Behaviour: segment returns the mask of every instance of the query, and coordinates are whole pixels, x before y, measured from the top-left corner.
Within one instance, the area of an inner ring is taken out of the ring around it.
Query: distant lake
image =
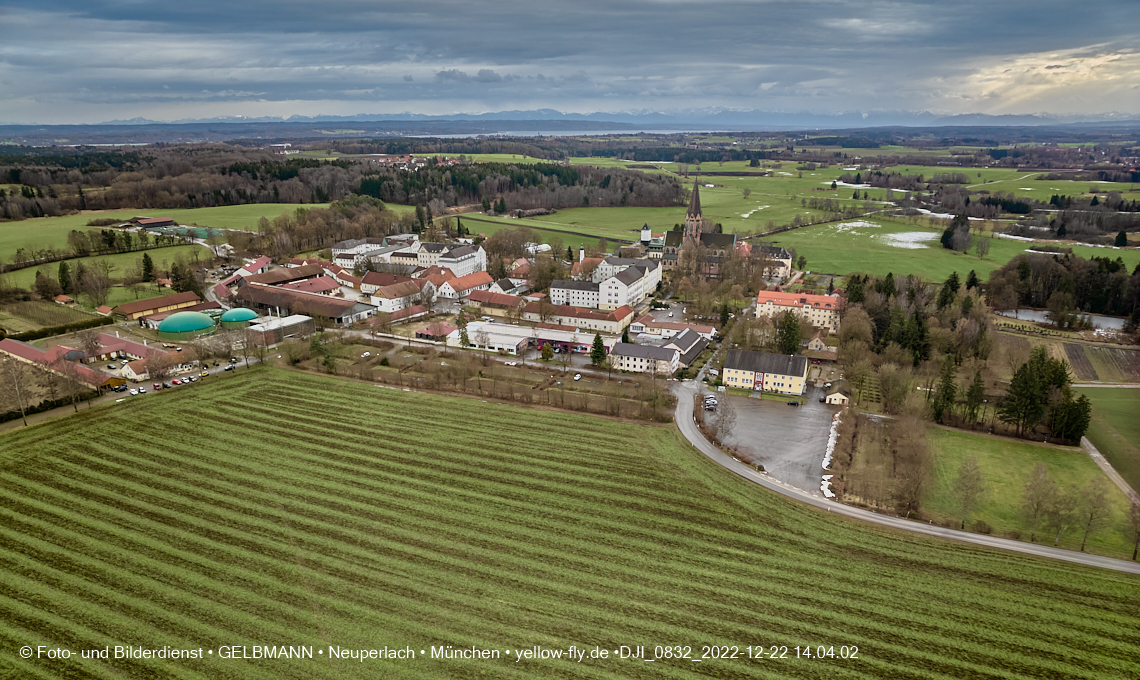
[[[1027,321],[1049,323],[1048,312],[1044,311],[1025,309],[1027,310],[1007,310],[996,312],[1000,315]],[[1086,315],[1089,316],[1095,328],[1099,328],[1117,330],[1121,330],[1125,322],[1124,318],[1099,315]]]

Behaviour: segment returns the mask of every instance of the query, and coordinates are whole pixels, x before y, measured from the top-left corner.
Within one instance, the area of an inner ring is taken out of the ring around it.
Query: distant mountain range
[[[1036,114],[1010,115],[970,114],[947,115],[921,111],[854,111],[830,113],[804,112],[783,112],[713,108],[661,112],[652,111],[597,112],[588,114],[566,113],[551,109],[501,111],[476,114],[429,115],[412,113],[359,114],[350,116],[229,117],[159,121],[142,118],[108,121],[97,125],[120,125],[252,123],[386,122],[474,122],[547,121],[560,123],[559,129],[567,129],[564,124],[577,121],[593,123],[588,128],[595,129],[598,123],[621,123],[621,127],[632,126],[652,128],[761,130],[768,129],[834,129],[894,126],[921,127],[966,126],[1023,126],[1105,122],[1112,123],[1140,121],[1140,114],[1110,113],[1088,115]]]

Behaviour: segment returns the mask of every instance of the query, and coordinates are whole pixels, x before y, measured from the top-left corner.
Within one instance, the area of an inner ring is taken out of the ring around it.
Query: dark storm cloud
[[[435,0],[414,3],[333,0],[325,3],[255,0],[241,2],[141,3],[14,0],[0,9],[0,74],[0,121],[93,120],[141,115],[157,118],[232,114],[259,115],[420,111],[432,113],[528,108],[573,110],[669,109],[720,106],[781,110],[921,109],[1002,112],[1016,105],[1035,112],[1083,106],[1088,111],[1137,109],[1135,92],[1122,83],[1135,74],[1139,41],[1134,0],[1078,4],[1060,0],[1030,3],[835,1],[801,2],[728,1],[516,2],[479,3]],[[1099,98],[1082,98],[1082,78],[1099,85]]]

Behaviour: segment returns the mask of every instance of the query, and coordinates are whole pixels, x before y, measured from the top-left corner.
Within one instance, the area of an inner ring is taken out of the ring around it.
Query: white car
[[[366,358],[371,356],[371,353],[366,351],[361,356],[361,358]]]
[[[669,312],[668,317],[673,317],[673,312]]]
[[[138,395],[139,393],[137,389],[133,388],[129,390],[129,394],[133,396]]]
[[[714,376],[718,376],[720,372],[716,369],[709,369],[709,373]]]
[[[574,381],[578,381],[582,378],[581,374],[575,374],[574,378]]]

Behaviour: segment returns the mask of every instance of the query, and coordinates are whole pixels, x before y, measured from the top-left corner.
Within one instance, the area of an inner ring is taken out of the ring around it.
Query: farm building
[[[262,346],[271,346],[277,344],[290,337],[309,337],[315,332],[315,325],[312,318],[304,315],[293,315],[281,318],[270,317],[260,322],[249,326],[250,335],[255,345]]]
[[[220,322],[221,327],[225,329],[242,329],[248,327],[252,322],[258,318],[257,313],[251,309],[238,307],[228,310],[222,314]]]
[[[263,310],[277,316],[303,315],[311,317],[321,316],[328,319],[336,326],[350,325],[376,314],[376,308],[370,305],[350,300],[341,299],[336,297],[289,290],[257,283],[248,283],[239,289],[235,297],[241,303],[255,310]]]
[[[166,311],[174,311],[199,304],[202,300],[193,290],[169,295],[119,305],[114,308],[114,314],[130,320],[136,320],[142,317]]]
[[[806,388],[809,365],[807,358],[799,355],[776,354],[732,349],[727,352],[722,374],[723,383],[729,387],[802,395]]]
[[[178,312],[168,317],[159,324],[158,331],[159,338],[165,340],[187,340],[213,334],[216,329],[213,319],[207,315],[200,312]]]

